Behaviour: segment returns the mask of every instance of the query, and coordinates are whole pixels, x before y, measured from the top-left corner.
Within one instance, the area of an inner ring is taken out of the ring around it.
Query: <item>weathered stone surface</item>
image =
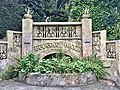
[[[106,68],[107,72],[109,73],[106,77],[107,79],[111,79],[112,80],[117,81],[119,77],[118,78],[119,74],[118,76],[117,64],[116,66],[117,62],[113,60],[105,60],[104,63],[103,63]]]
[[[90,84],[94,82],[96,82],[96,78],[95,75],[91,74],[93,73],[87,72],[85,73],[76,75],[70,74],[64,74],[66,75],[62,74],[64,75],[60,74],[50,74],[52,75],[46,74],[35,74],[37,73],[33,74],[35,73],[29,73],[31,74],[27,77],[25,82],[28,84],[32,85],[43,86],[78,86]]]
[[[8,65],[7,66],[8,62],[7,59],[3,59],[5,60],[0,60],[0,82],[2,79],[2,73],[3,73],[5,69]]]
[[[92,55],[92,19],[89,19],[90,16],[85,14],[83,15],[83,19],[81,20],[82,24],[82,45],[83,57],[86,57]]]
[[[4,82],[0,82],[0,90],[120,90],[120,89],[117,88],[109,85],[105,83],[101,82],[96,82],[92,84],[84,86],[76,87],[44,87],[40,86],[42,87],[38,86],[40,87],[36,86],[32,86],[18,82],[10,81],[2,81]]]

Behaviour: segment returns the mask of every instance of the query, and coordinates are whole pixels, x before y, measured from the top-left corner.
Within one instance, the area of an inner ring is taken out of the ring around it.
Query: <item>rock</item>
[[[25,84],[19,82],[11,81],[2,81],[4,82],[0,82],[0,90],[120,90],[120,89],[117,88],[109,85],[105,83],[101,82],[98,81],[92,84],[87,85],[78,87],[48,87],[38,86],[40,87],[36,86],[33,86]]]
[[[28,84],[32,85],[41,86],[78,86],[90,84],[94,82],[96,82],[96,80],[97,80],[95,75],[94,75],[90,72],[84,72],[86,73],[78,74],[41,74],[37,73],[39,74],[34,73],[36,74],[32,73],[31,75],[31,73],[27,76],[25,80],[27,81],[24,81]]]

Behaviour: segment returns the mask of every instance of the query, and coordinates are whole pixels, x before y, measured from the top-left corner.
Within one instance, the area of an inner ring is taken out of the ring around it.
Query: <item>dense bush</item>
[[[98,78],[101,77],[105,76],[106,74],[107,73],[105,68],[104,67],[102,62],[99,58],[92,56],[85,58],[79,59],[75,59],[71,60],[71,58],[67,56],[62,57],[64,58],[53,57],[52,59],[41,60],[39,65],[36,65],[35,69],[34,70],[35,72],[44,73],[49,73],[47,74],[52,73],[59,73],[61,74],[66,73],[64,74],[69,73],[75,73],[73,74],[78,73],[83,73],[89,71],[90,71],[95,74]]]
[[[33,54],[29,54],[28,56],[24,57],[20,60],[18,60],[18,64],[17,62],[16,66],[12,66],[12,69],[11,66],[6,71],[3,75],[3,79],[7,79],[14,78],[18,77],[18,73],[20,73],[25,76],[30,73],[33,72],[37,72],[43,74],[50,74],[54,73],[65,74],[71,73],[75,74],[82,73],[89,71],[90,71],[98,77],[98,78],[103,77],[107,74],[107,72],[103,65],[103,64],[99,58],[95,57],[92,56],[80,59],[71,59],[70,57],[66,56],[62,53],[57,53],[55,56],[49,59],[46,59],[40,60]]]

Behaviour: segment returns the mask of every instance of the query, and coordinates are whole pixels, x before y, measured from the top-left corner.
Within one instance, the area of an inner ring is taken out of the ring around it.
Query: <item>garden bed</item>
[[[78,86],[91,84],[92,83],[97,81],[95,80],[97,80],[95,75],[94,75],[90,72],[84,72],[86,73],[78,74],[44,74],[34,73],[30,73],[26,78],[24,82],[31,85],[42,86]],[[22,79],[21,80],[22,82]]]

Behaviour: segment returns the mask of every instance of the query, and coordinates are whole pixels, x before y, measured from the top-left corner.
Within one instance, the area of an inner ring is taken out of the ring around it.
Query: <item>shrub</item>
[[[44,59],[40,60],[33,54],[29,54],[28,56],[21,58],[23,59],[18,59],[18,63],[13,67],[12,65],[12,69],[10,68],[2,75],[6,77],[6,79],[18,77],[18,73],[20,72],[21,73],[25,76],[30,73],[33,72],[37,72],[43,74],[43,73],[47,74],[56,73],[62,74],[75,73],[73,74],[83,73],[89,71],[96,75],[96,77],[101,78],[99,77],[104,77],[107,73],[107,72],[104,66],[103,65],[102,61],[100,60],[101,59],[93,56],[92,56],[80,59],[74,59],[72,60],[69,56],[65,56],[65,54],[61,53],[57,53],[55,56],[49,59]],[[13,72],[17,74],[14,75]]]
[[[85,62],[85,71],[92,71],[98,78],[106,76],[107,73],[108,75],[107,71],[104,66],[102,60],[101,61],[99,57],[91,56],[89,57],[84,58],[81,60],[84,64]]]
[[[77,59],[71,60],[71,58],[67,56],[63,56],[62,58],[58,57],[54,57],[50,59],[43,60],[42,59],[37,67],[37,64],[34,70],[35,72],[42,73],[48,73],[46,74],[53,73],[61,73],[59,74],[68,73],[83,73],[89,71],[90,71],[94,74],[95,74],[97,78],[104,77],[107,73],[107,72],[104,66],[103,65],[102,60],[101,62],[100,58],[92,56],[80,59]]]
[[[32,72],[34,72],[34,69],[35,65],[39,64],[39,59],[32,53],[30,53],[30,54],[20,59],[17,59],[17,64],[13,66],[9,66],[7,70],[2,74],[2,78],[3,80],[6,79],[18,79],[18,74],[20,73],[25,76],[29,73]]]
[[[2,79],[4,80],[13,79],[17,80],[18,78],[19,70],[17,66],[9,66],[7,70],[2,74]]]

